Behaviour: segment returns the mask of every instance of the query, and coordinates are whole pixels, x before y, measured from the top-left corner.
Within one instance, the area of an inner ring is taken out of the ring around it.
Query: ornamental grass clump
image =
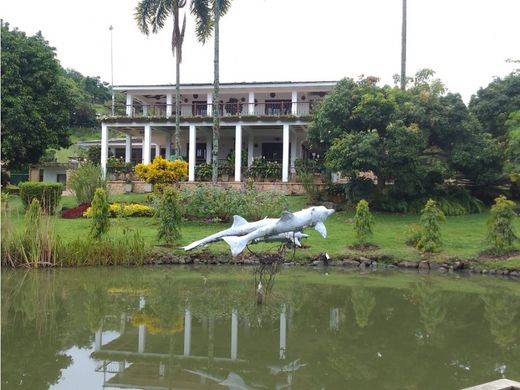
[[[91,203],[97,188],[102,188],[106,190],[106,180],[103,178],[101,168],[93,163],[87,162],[88,163],[83,163],[76,169],[71,172],[68,181],[68,186],[74,191],[78,204]]]
[[[495,199],[495,204],[492,206],[489,220],[487,222],[488,233],[487,236],[487,241],[491,244],[493,253],[500,255],[512,251],[514,242],[518,239],[513,225],[513,221],[516,216],[515,211],[516,204],[502,195]]]
[[[109,229],[109,204],[107,199],[107,195],[104,189],[98,188],[95,193],[92,203],[91,209],[92,217],[90,229],[89,237],[99,240]]]
[[[441,244],[441,240],[440,223],[446,221],[445,215],[439,208],[435,201],[429,198],[424,208],[421,211],[421,216],[420,221],[421,229],[418,240],[416,244],[417,249],[423,252],[435,252],[439,251]]]
[[[356,209],[356,213],[354,217],[354,230],[358,245],[359,244],[364,245],[368,243],[368,239],[373,236],[373,231],[374,219],[369,209],[368,202],[363,199],[358,202]]]
[[[158,239],[170,244],[177,240],[181,237],[180,226],[182,220],[178,194],[174,188],[169,187],[169,188],[164,189],[156,212],[156,216],[159,222]]]

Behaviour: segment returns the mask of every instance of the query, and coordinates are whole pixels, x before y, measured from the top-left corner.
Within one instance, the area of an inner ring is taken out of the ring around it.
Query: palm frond
[[[145,35],[149,35],[149,15],[153,12],[152,8],[156,0],[142,0],[136,5],[134,12],[134,18],[140,31]]]
[[[195,17],[196,27],[196,35],[198,40],[204,44],[212,35],[214,21],[213,20],[213,15],[212,4],[210,7],[210,0],[192,0],[190,8],[191,13]]]
[[[172,11],[171,6],[172,8],[172,4],[170,1],[160,0],[156,0],[156,7],[155,12],[153,16],[150,21],[152,28],[152,33],[156,33],[164,27],[165,22],[169,15]]]
[[[215,4],[218,3],[219,8],[220,12],[220,16],[224,16],[227,13],[231,6],[232,0],[213,0]]]

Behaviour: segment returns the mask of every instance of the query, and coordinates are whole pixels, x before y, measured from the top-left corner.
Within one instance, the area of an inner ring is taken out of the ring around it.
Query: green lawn
[[[389,255],[396,259],[417,260],[422,256],[416,249],[405,244],[409,225],[419,223],[419,216],[382,213],[375,213],[375,227],[372,242],[378,246],[379,250],[364,252],[356,252],[347,248],[355,242],[352,226],[353,210],[334,213],[326,222],[328,236],[324,240],[314,229],[306,229],[310,236],[304,243],[309,248],[296,250],[297,257],[313,257],[326,252],[333,257],[347,254],[368,255]],[[446,223],[442,225],[443,251],[431,257],[440,261],[448,257],[473,258],[486,249],[486,222],[490,214],[486,213],[448,218]],[[110,234],[118,237],[127,229],[139,230],[141,234],[150,245],[161,244],[156,240],[157,225],[153,218],[128,218],[124,219],[112,219]],[[230,223],[215,224],[187,221],[182,224],[182,238],[178,245],[181,246],[228,227]],[[56,217],[54,221],[57,233],[66,240],[88,235],[89,221],[85,219],[77,219],[69,220]],[[23,227],[23,212],[20,200],[15,197],[9,201],[9,212],[7,219],[16,227]],[[111,196],[111,201],[138,202],[146,202],[146,195],[142,194],[123,195]],[[291,212],[305,207],[305,196],[291,196],[289,202]],[[520,255],[508,260],[494,263],[495,268],[517,265],[520,269]],[[226,243],[216,243],[209,247],[212,252],[230,254]],[[70,207],[77,205],[73,196],[64,196],[61,206]],[[255,251],[275,250],[274,244],[264,244],[253,247]],[[520,218],[515,223],[516,229],[520,232]],[[520,244],[516,245],[520,250]]]

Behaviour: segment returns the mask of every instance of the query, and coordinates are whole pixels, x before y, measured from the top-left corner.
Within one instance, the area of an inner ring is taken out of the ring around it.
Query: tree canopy
[[[69,133],[70,113],[73,106],[73,98],[70,87],[64,78],[54,50],[43,37],[41,33],[29,37],[24,33],[15,29],[11,29],[7,23],[1,23],[1,44],[2,56],[1,61],[2,125],[2,160],[10,167],[15,167],[27,163],[37,163],[47,148],[67,147],[69,143]]]

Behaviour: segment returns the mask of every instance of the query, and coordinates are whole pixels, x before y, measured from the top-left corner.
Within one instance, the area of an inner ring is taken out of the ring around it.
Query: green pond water
[[[424,275],[402,272],[364,272],[335,269],[284,268],[276,275],[254,273],[253,268],[203,267],[197,268],[158,267],[154,268],[71,269],[44,271],[2,271],[1,389],[268,389],[459,389],[505,377],[520,381],[520,282],[512,280],[478,276],[450,275]],[[255,287],[261,277],[264,294],[256,294]],[[256,304],[263,297],[263,305]]]

